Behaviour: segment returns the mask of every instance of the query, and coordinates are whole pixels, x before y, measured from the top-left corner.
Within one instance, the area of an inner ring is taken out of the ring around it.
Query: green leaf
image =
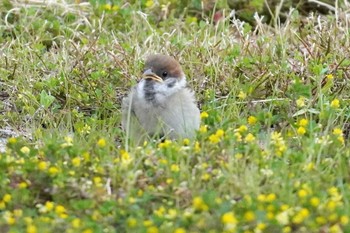
[[[40,94],[40,105],[44,107],[45,109],[49,108],[52,103],[54,102],[55,98],[55,97],[49,94],[44,90],[42,90],[42,92]]]

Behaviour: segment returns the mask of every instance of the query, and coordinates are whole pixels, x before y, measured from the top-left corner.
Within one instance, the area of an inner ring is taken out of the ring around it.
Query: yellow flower
[[[195,210],[203,211],[207,211],[209,208],[205,203],[201,197],[195,197],[193,200],[192,205]]]
[[[302,208],[292,219],[292,222],[296,224],[300,224],[301,223],[308,217],[310,213],[306,208]]]
[[[176,164],[172,164],[170,168],[172,172],[179,172],[180,170],[179,166]]]
[[[216,143],[220,142],[220,138],[215,134],[213,134],[209,136],[209,139],[210,143],[214,144],[218,144]]]
[[[159,217],[163,217],[166,211],[167,210],[163,207],[165,206],[161,206],[156,210],[154,210],[154,214],[158,216]]]
[[[340,136],[336,139],[342,144],[346,143],[345,142],[344,137],[342,136]]]
[[[156,226],[152,226],[148,228],[147,229],[147,233],[158,233],[159,231],[157,227]]]
[[[145,4],[146,8],[151,8],[154,4],[153,0],[147,0]]]
[[[93,177],[93,181],[96,186],[102,186],[102,181],[101,177],[95,176],[97,177]]]
[[[177,213],[176,209],[169,209],[168,211],[168,215],[167,213],[166,218],[171,219],[175,219],[177,215]]]
[[[330,187],[327,191],[331,196],[338,196],[339,194],[338,188],[334,186]]]
[[[238,222],[233,212],[228,212],[224,214],[223,214],[221,218],[221,222],[224,224],[236,224]]]
[[[240,159],[243,158],[243,154],[241,153],[236,153],[235,156],[236,159]]]
[[[170,140],[166,140],[163,142],[159,143],[158,148],[168,148],[172,143],[172,141]]]
[[[240,91],[238,95],[239,99],[240,99],[244,100],[247,96],[247,94],[245,92],[241,91]]]
[[[28,233],[37,233],[37,229],[35,225],[28,225],[26,231]]]
[[[62,214],[66,212],[66,211],[65,207],[61,205],[57,205],[55,208],[55,212],[58,214]]]
[[[266,198],[266,202],[273,202],[276,198],[276,194],[275,193],[271,193],[267,195]]]
[[[129,197],[128,200],[129,203],[132,204],[136,203],[137,200],[133,197]]]
[[[331,102],[330,106],[335,109],[339,108],[340,106],[340,101],[337,99],[335,99]]]
[[[300,189],[298,192],[298,196],[301,198],[305,198],[308,194],[307,190],[303,189]]]
[[[70,136],[66,136],[65,138],[64,136],[65,144],[64,142],[61,146],[62,148],[69,147],[73,145],[73,138]]]
[[[30,153],[30,149],[26,146],[23,147],[19,150],[24,154],[29,154]]]
[[[233,212],[227,212],[221,216],[221,221],[224,225],[224,232],[235,232],[235,229],[238,222]]]
[[[342,129],[338,128],[334,128],[336,129],[333,129],[333,134],[339,136],[343,135]]]
[[[81,220],[78,218],[74,218],[71,223],[73,228],[80,228],[81,226]]]
[[[307,126],[308,122],[308,120],[304,118],[303,118],[299,120],[298,125],[303,127]]]
[[[309,171],[311,171],[315,169],[315,164],[312,162],[307,163],[304,167],[304,170]]]
[[[344,232],[338,224],[336,224],[332,226],[329,228],[329,233],[343,233]]]
[[[106,140],[103,138],[102,138],[98,140],[97,145],[99,148],[104,148],[106,145]]]
[[[207,131],[207,125],[201,125],[199,129],[199,132],[202,133],[206,133]]]
[[[6,210],[3,214],[3,217],[6,222],[8,225],[12,225],[16,223],[16,220],[13,216],[11,212],[7,211]]]
[[[168,178],[167,177],[166,182],[168,185],[172,184],[174,180],[172,178]]]
[[[197,140],[195,143],[194,150],[196,153],[199,153],[201,149],[200,144]]]
[[[10,202],[12,198],[13,197],[9,194],[6,194],[4,195],[2,200],[6,203]]]
[[[302,126],[300,126],[297,130],[297,134],[302,135],[304,135],[306,133],[306,129]]]
[[[13,212],[14,216],[17,217],[22,217],[23,213],[23,210],[21,209],[15,209]]]
[[[349,217],[345,215],[344,215],[340,217],[340,223],[343,225],[347,225],[349,222]]]
[[[204,119],[209,117],[209,114],[208,113],[204,111],[204,112],[201,113],[200,116],[201,119]]]
[[[188,24],[195,23],[198,21],[197,17],[195,17],[187,16],[186,19],[186,21],[184,21]]]
[[[8,143],[11,144],[15,144],[17,142],[17,138],[13,137],[12,137],[8,139]]]
[[[46,170],[48,165],[47,162],[43,161],[40,161],[38,164],[38,169],[42,171]]]
[[[25,182],[20,182],[18,185],[18,186],[20,189],[24,189],[28,187],[28,184]]]
[[[283,211],[281,212],[276,215],[276,219],[279,224],[283,225],[287,225],[289,222],[289,218],[288,211]]]
[[[154,225],[152,224],[154,223],[150,220],[145,220],[143,223],[144,226],[147,227]]]
[[[261,202],[266,202],[267,200],[267,196],[264,194],[260,194],[257,196],[257,200]]]
[[[176,228],[174,232],[175,233],[186,233],[186,230],[183,228]]]
[[[127,219],[127,223],[128,227],[133,228],[136,226],[137,226],[137,220],[135,218],[131,217]]]
[[[248,124],[252,125],[256,124],[257,120],[258,119],[254,116],[249,116],[248,119]]]
[[[120,150],[120,153],[121,161],[123,165],[127,165],[131,163],[130,162],[132,161],[132,159],[128,152],[124,150]]]
[[[282,233],[288,233],[292,232],[292,230],[290,226],[287,226],[282,229]]]
[[[188,138],[184,138],[186,139],[183,139],[183,142],[184,146],[188,146],[190,144],[190,140]]]
[[[221,137],[224,135],[224,130],[220,129],[219,128],[216,132],[216,136],[220,138]]]
[[[256,220],[255,219],[255,213],[252,211],[247,211],[246,213],[245,211],[244,218],[245,220],[249,222]]]
[[[249,128],[245,125],[241,125],[237,130],[238,132],[243,133],[247,131],[248,129]]]
[[[104,10],[111,10],[112,8],[111,4],[104,4],[103,7]]]
[[[221,137],[222,138],[224,134],[224,130],[220,129],[218,129],[215,134],[210,135],[209,138],[210,143],[215,144],[216,144],[221,141]]]
[[[258,233],[260,229],[260,232],[266,228],[266,224],[262,223],[258,223],[256,227],[258,229],[257,231]]]
[[[328,223],[327,222],[326,218],[322,216],[318,216],[318,218],[317,216],[315,220],[317,221],[315,222],[321,225],[326,224],[324,223]]]
[[[320,199],[317,197],[312,197],[310,200],[310,204],[315,207],[318,207],[320,203]]]
[[[235,132],[234,135],[237,141],[237,142],[241,142],[242,140],[242,136],[239,132]]]
[[[89,162],[90,160],[90,156],[89,152],[84,152],[82,155],[84,159],[84,161]]]
[[[283,211],[285,211],[289,209],[289,205],[285,204],[281,205],[280,209]]]
[[[308,209],[304,208],[302,208],[299,213],[299,214],[305,218],[309,216],[310,213]]]
[[[255,138],[253,134],[250,133],[246,135],[248,136],[245,137],[245,142],[247,142],[247,143],[255,141]]]
[[[202,175],[201,178],[203,181],[207,181],[210,180],[211,176],[210,174],[206,173]]]
[[[335,77],[331,74],[327,74],[329,75],[326,75],[326,78],[329,80],[331,80]]]
[[[301,97],[303,96],[299,97],[297,101],[296,100],[296,105],[300,108],[305,106],[305,97]]]
[[[50,173],[48,174],[55,175],[59,172],[59,169],[55,166],[51,166],[48,171]]]
[[[0,201],[0,210],[4,210],[6,207],[6,205],[4,201]]]
[[[71,161],[74,167],[79,167],[81,163],[81,161],[80,157],[76,157],[71,160],[73,161]]]

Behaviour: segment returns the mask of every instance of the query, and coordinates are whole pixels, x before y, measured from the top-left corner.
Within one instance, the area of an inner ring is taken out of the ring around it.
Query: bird
[[[200,111],[197,105],[194,92],[187,87],[186,77],[179,63],[171,56],[160,54],[154,54],[147,57],[145,61],[144,71],[142,75],[142,79],[132,88],[127,96],[122,99],[122,127],[125,132],[126,138],[138,145],[150,139],[167,139],[174,140],[187,138],[191,139],[195,137],[196,133],[200,126]]]

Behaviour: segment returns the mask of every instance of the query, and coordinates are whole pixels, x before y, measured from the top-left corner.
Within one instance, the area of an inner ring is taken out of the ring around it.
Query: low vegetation
[[[245,23],[226,10],[217,22],[211,14],[198,16],[185,11],[178,15],[171,15],[166,5],[157,5],[156,0],[132,4],[100,4],[55,2],[44,5],[30,2],[5,2],[1,8],[0,39],[0,134],[4,143],[0,157],[0,232],[143,232],[147,233],[168,232],[182,233],[187,232],[284,232],[350,232],[349,218],[350,212],[349,121],[350,35],[348,14],[339,7],[330,15],[311,14],[302,17],[298,10],[286,11],[284,24],[276,20],[267,25],[262,16],[255,15],[253,24]],[[145,56],[154,53],[170,54],[180,61],[190,85],[195,92],[201,109],[201,126],[195,139],[176,141],[148,141],[141,147],[128,147],[120,126],[122,97],[139,80]]]

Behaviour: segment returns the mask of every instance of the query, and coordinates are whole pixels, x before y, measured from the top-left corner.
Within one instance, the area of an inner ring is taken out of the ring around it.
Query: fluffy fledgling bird
[[[122,121],[122,126],[126,133],[127,137],[137,144],[139,144],[150,138],[157,137],[163,137],[172,139],[185,138],[193,138],[200,124],[200,112],[196,104],[194,94],[186,85],[186,78],[179,63],[173,57],[158,54],[149,56],[146,60],[144,72],[141,81],[135,86],[131,90],[128,96],[123,99],[122,108],[123,108]]]

